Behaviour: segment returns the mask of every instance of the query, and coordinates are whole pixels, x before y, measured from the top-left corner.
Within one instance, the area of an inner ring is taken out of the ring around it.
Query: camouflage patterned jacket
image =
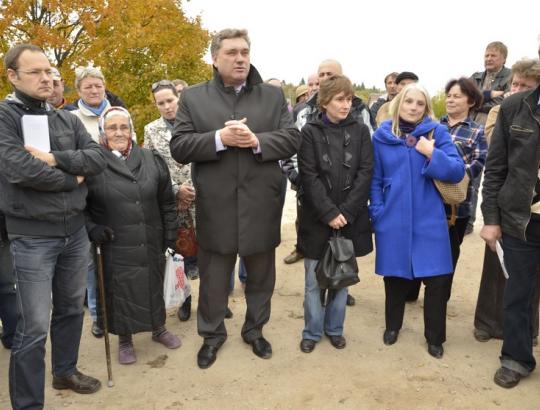
[[[175,194],[178,192],[180,185],[187,181],[192,186],[191,173],[191,164],[181,164],[177,162],[172,158],[169,145],[171,138],[171,131],[164,120],[161,116],[160,118],[148,124],[144,128],[144,147],[150,149],[156,150],[165,160],[169,169]],[[195,205],[193,202],[189,208],[189,212],[194,222],[195,219]],[[185,211],[179,214],[182,225],[186,225],[185,219],[186,215]]]

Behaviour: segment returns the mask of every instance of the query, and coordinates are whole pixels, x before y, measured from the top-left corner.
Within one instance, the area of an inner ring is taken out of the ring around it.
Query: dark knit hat
[[[419,80],[418,76],[412,72],[409,72],[405,71],[400,73],[399,73],[395,80],[396,84],[398,84],[403,80],[408,79],[412,80],[416,82]]]

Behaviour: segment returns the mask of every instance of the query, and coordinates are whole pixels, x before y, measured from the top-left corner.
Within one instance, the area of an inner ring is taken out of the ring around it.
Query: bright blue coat
[[[454,145],[446,127],[426,117],[411,134],[417,137],[426,136],[434,128],[435,147],[430,161],[413,147],[408,147],[403,140],[392,134],[390,121],[385,121],[373,136],[374,166],[370,197],[370,214],[375,233],[376,249],[376,273],[385,276],[392,276],[410,279],[448,274],[453,271],[447,221],[442,199],[433,182],[433,178],[451,182],[458,182],[464,177],[465,167]]]

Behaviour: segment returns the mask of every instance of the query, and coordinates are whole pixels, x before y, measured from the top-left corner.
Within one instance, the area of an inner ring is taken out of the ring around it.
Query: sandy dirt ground
[[[67,391],[55,391],[51,386],[49,344],[47,348],[46,409],[329,409],[540,409],[540,372],[534,373],[513,390],[506,390],[494,385],[492,378],[498,364],[501,342],[495,339],[481,344],[472,337],[473,318],[480,277],[484,245],[478,235],[482,221],[477,221],[475,232],[465,238],[448,309],[447,332],[444,357],[439,361],[428,355],[423,334],[423,296],[415,303],[407,305],[403,329],[395,346],[385,346],[382,341],[384,326],[384,289],[382,279],[374,274],[374,253],[359,259],[361,282],[349,290],[358,302],[355,306],[347,308],[344,335],[347,339],[347,348],[335,350],[327,339],[323,339],[311,354],[303,354],[298,348],[304,323],[302,306],[304,282],[303,262],[285,266],[282,260],[291,250],[295,242],[294,220],[295,212],[294,192],[288,191],[282,226],[282,243],[276,252],[277,281],[272,304],[272,316],[263,333],[273,346],[273,357],[269,360],[258,359],[241,339],[240,332],[245,310],[245,300],[239,282],[229,301],[234,317],[226,322],[229,338],[219,352],[216,364],[204,371],[197,367],[195,356],[203,340],[197,335],[195,310],[189,322],[179,322],[173,311],[168,312],[167,327],[181,337],[184,346],[173,352],[152,341],[149,334],[139,334],[133,337],[138,360],[134,365],[122,366],[117,363],[117,336],[112,336],[111,345],[115,386],[108,389],[103,339],[95,339],[90,332],[91,319],[86,315],[80,349],[79,368],[82,372],[98,377],[104,385],[98,393],[86,396]],[[0,350],[0,409],[10,409],[7,376],[9,354],[7,350]],[[197,301],[198,281],[193,281],[194,297]],[[539,347],[534,352],[539,358]]]

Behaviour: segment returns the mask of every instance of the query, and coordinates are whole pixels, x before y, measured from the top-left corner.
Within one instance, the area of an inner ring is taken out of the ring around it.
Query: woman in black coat
[[[302,143],[298,156],[300,183],[300,194],[298,246],[305,257],[305,288],[304,311],[305,325],[300,346],[302,351],[308,353],[312,351],[324,332],[329,338],[332,345],[337,348],[345,348],[346,341],[342,334],[348,288],[340,289],[326,307],[321,305],[320,290],[315,275],[315,266],[322,255],[329,238],[334,230],[341,230],[342,235],[353,241],[356,256],[363,256],[372,251],[371,230],[367,205],[373,165],[373,155],[370,134],[367,126],[356,121],[350,114],[354,90],[349,78],[342,76],[336,76],[322,81],[318,95],[318,103],[320,114],[302,128]]]
[[[177,224],[175,201],[169,172],[166,163],[157,153],[140,147],[133,143],[133,126],[129,112],[122,107],[112,107],[104,112],[100,119],[100,141],[107,160],[107,166],[104,172],[86,181],[89,190],[87,202],[88,230],[91,240],[103,246],[105,294],[109,330],[119,336],[119,363],[124,364],[134,363],[136,359],[132,341],[132,334],[145,331],[152,331],[152,339],[172,349],[180,347],[180,339],[165,329],[165,311],[163,295],[163,281],[165,261],[164,253],[167,247],[174,249]]]

